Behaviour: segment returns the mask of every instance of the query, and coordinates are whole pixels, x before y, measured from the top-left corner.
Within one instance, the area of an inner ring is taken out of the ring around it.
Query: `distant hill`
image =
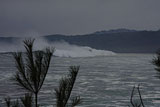
[[[18,40],[20,40],[20,38],[16,37],[0,37],[0,44],[3,43],[7,43],[5,44],[10,43],[8,44],[14,43]]]
[[[119,30],[101,31],[90,34],[82,35],[69,36],[61,35],[52,35],[44,36],[44,38],[50,42],[57,41],[65,41],[71,44],[74,44],[82,46],[88,46],[93,48],[105,50],[109,50],[120,53],[152,53],[157,51],[160,47],[160,31],[141,31],[122,29],[117,29]]]
[[[48,42],[61,41],[65,41],[71,44],[73,44],[83,46],[88,46],[92,48],[104,50],[108,50],[113,51],[119,53],[155,53],[160,47],[160,30],[156,31],[140,31],[124,29],[116,29],[118,30],[100,31],[89,34],[83,35],[59,35],[59,34],[43,36],[42,38],[46,39]],[[0,37],[0,43],[13,43],[21,38],[13,37]]]
[[[106,30],[94,32],[94,34],[100,34],[113,33],[119,33],[124,32],[122,33],[127,32],[136,32],[136,30],[123,29],[114,29],[110,30],[106,31]]]

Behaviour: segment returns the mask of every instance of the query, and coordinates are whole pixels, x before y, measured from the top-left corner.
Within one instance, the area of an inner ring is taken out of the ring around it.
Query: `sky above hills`
[[[73,34],[84,34],[93,32],[101,30],[115,29],[120,28],[124,28],[140,30],[157,30],[160,28],[160,24],[159,22],[160,16],[159,12],[160,8],[159,3],[160,5],[160,0],[0,0],[0,36],[24,36],[33,35],[35,36],[53,34],[68,34],[66,35]]]

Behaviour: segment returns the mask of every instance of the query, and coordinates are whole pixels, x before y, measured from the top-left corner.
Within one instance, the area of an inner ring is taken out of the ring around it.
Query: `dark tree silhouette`
[[[21,101],[24,107],[33,107],[32,104],[33,103],[32,98],[33,100],[32,94],[26,93],[25,96],[20,98]]]
[[[38,94],[44,82],[46,75],[48,71],[51,59],[53,52],[54,51],[47,47],[45,51],[33,51],[33,47],[34,39],[23,40],[24,44],[24,46],[26,50],[25,55],[27,56],[23,58],[23,56],[22,52],[15,53],[13,54],[16,64],[16,66],[18,70],[15,76],[14,75],[14,79],[17,83],[20,86],[24,89],[34,94],[35,98],[35,107],[38,107]]]
[[[12,106],[11,105],[11,101],[10,97],[6,97],[8,98],[5,98],[5,102],[7,106],[8,107]]]
[[[143,101],[140,90],[140,86],[139,84],[137,88],[139,96],[139,103],[140,101],[139,105],[138,103],[133,101],[134,93],[136,87],[135,86],[133,87],[130,99],[130,104],[131,102],[132,107],[145,107]],[[130,106],[129,105],[129,107],[130,107]]]
[[[55,89],[56,101],[56,106],[59,107],[66,107],[68,104],[69,106],[68,102],[70,98],[73,87],[77,76],[79,70],[79,66],[71,66],[69,70],[69,75],[66,77],[64,77],[60,80],[59,87]],[[81,99],[80,96],[75,96],[77,97],[72,98],[70,106],[73,107],[74,107],[79,104],[81,103]]]
[[[156,52],[156,56],[152,61],[152,63],[156,66],[155,70],[157,70],[160,74],[160,50]]]
[[[17,99],[13,101],[11,101],[10,97],[6,97],[8,98],[5,98],[5,102],[7,107],[21,107],[19,103],[19,100]]]

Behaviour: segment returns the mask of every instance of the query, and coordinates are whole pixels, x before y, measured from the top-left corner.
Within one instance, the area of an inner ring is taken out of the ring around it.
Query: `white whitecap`
[[[115,55],[115,53],[111,51],[101,50],[94,49],[87,46],[82,46],[72,45],[66,42],[56,42],[54,43],[53,44],[53,45],[55,48],[56,49],[54,55],[60,57],[87,57],[102,56],[108,56]]]

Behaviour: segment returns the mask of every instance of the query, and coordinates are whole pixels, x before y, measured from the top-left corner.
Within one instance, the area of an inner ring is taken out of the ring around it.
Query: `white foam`
[[[56,50],[54,54],[54,55],[60,57],[87,57],[102,56],[106,56],[115,55],[115,53],[111,51],[102,50],[98,50],[91,48],[87,46],[82,46],[72,45],[66,42],[56,42],[52,44],[54,45],[52,46],[54,46]]]
[[[87,57],[102,56],[106,56],[115,55],[115,53],[111,51],[103,50],[99,50],[91,48],[87,46],[82,46],[72,45],[64,41],[49,43],[47,41],[43,39],[37,38],[35,41],[34,46],[34,50],[41,50],[46,48],[44,47],[51,47],[55,48],[54,56],[61,57]],[[0,47],[0,52],[10,52],[19,51],[23,51],[25,50],[23,46],[22,41],[16,41],[16,42],[11,44],[3,43]]]

